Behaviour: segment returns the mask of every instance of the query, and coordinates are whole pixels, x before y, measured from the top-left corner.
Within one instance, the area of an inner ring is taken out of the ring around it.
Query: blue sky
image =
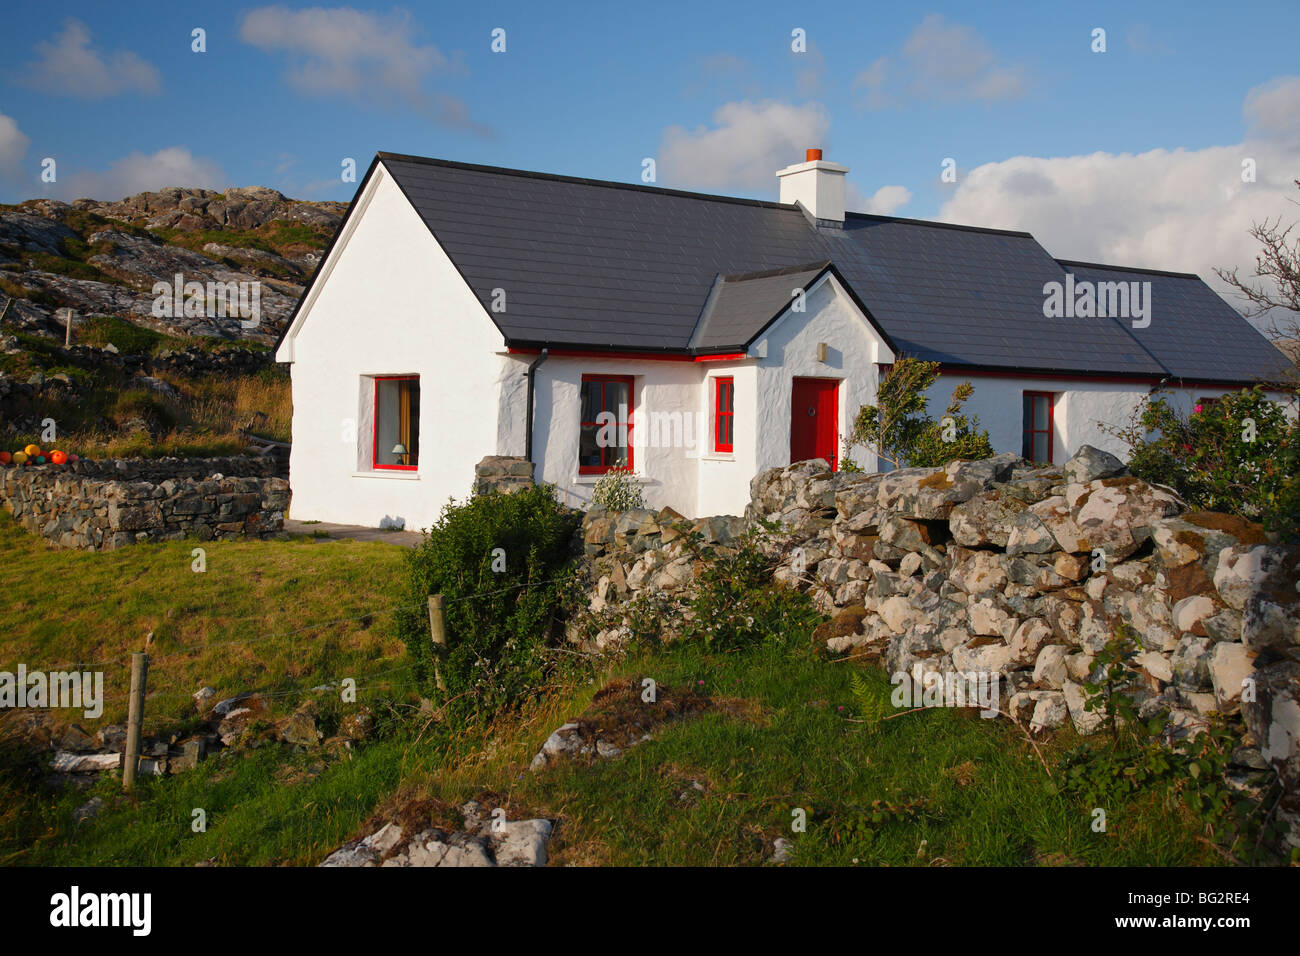
[[[807,7],[762,1],[743,4],[356,4],[346,7],[75,3],[30,5],[7,12],[0,59],[0,200],[91,195],[104,200],[163,185],[266,185],[300,198],[350,199],[355,186],[339,180],[340,161],[352,156],[362,171],[377,149],[612,180],[640,182],[643,158],[656,159],[658,185],[776,199],[775,169],[800,160],[807,145],[850,167],[851,209],[1031,230],[1056,255],[1201,272],[1216,264],[1250,263],[1254,246],[1243,231],[1264,215],[1293,214],[1291,180],[1300,176],[1300,68],[1295,48],[1300,6],[1292,3],[897,4],[827,3]],[[941,162],[956,159],[957,183],[940,182]],[[45,157],[56,159],[57,182],[39,180]],[[206,53],[191,52],[191,30],[206,30]],[[492,29],[505,29],[506,52],[491,51]],[[1255,182],[1240,182],[1244,158],[1257,164]],[[1092,52],[1094,28],[1106,30],[1106,52]],[[806,35],[806,52],[792,51],[796,28]]]

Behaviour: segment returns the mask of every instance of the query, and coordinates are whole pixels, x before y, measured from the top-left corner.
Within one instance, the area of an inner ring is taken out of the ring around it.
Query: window
[[[380,377],[375,379],[374,434],[372,464],[375,469],[417,470],[418,466],[419,446],[419,376],[400,377]]]
[[[581,386],[579,474],[602,474],[612,469],[633,467],[632,444],[632,399],[633,379],[629,376],[583,375]]]
[[[728,453],[733,452],[734,430],[734,381],[732,377],[717,377],[715,382],[714,431],[714,451]]]
[[[1038,392],[1025,391],[1023,395],[1023,436],[1021,457],[1031,462],[1048,464],[1052,463],[1053,447],[1053,415],[1054,393]]]

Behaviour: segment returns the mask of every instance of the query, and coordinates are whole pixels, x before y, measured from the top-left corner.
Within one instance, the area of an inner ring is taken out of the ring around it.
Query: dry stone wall
[[[815,635],[830,652],[876,656],[891,674],[909,676],[917,687],[932,686],[949,675],[997,674],[1001,709],[1038,733],[1070,722],[1083,734],[1096,729],[1101,717],[1085,709],[1084,683],[1097,672],[1096,657],[1123,625],[1137,639],[1141,713],[1170,712],[1170,735],[1197,733],[1215,713],[1244,718],[1244,734],[1234,760],[1242,769],[1276,768],[1300,814],[1300,550],[1271,543],[1260,526],[1230,515],[1192,512],[1173,491],[1133,478],[1115,457],[1087,446],[1066,465],[1035,468],[1013,455],[881,474],[832,473],[825,461],[802,462],[756,475],[745,519],[727,516],[686,523],[719,546],[733,546],[746,528],[775,528],[759,540],[777,562],[776,579],[806,591],[830,619]],[[588,513],[581,528],[592,580],[591,610],[608,615],[639,595],[689,593],[698,568],[693,552],[683,544],[681,515],[664,512]],[[582,639],[591,650],[618,644],[619,627]]]
[[[111,550],[138,542],[182,539],[190,535],[202,540],[247,536],[263,536],[281,531],[290,496],[288,481],[274,476],[274,463],[265,458],[233,457],[208,459],[119,460],[0,468],[0,505],[29,530],[62,549]]]

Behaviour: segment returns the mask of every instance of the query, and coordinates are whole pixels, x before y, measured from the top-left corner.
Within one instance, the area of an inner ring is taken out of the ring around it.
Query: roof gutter
[[[527,381],[526,416],[526,440],[525,457],[528,462],[533,462],[533,426],[534,410],[535,376],[536,369],[549,357],[549,348],[543,348],[537,358],[530,363],[526,371]]]

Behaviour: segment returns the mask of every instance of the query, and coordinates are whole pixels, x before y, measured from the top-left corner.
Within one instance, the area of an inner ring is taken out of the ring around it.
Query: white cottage
[[[960,380],[975,385],[967,410],[979,415],[997,450],[1060,463],[1085,443],[1123,453],[1098,424],[1125,422],[1140,398],[1162,382],[1189,402],[1280,375],[1281,353],[1195,276],[1054,260],[1029,234],[845,212],[843,168],[810,149],[806,161],[778,171],[781,202],[764,202],[379,153],[277,347],[277,360],[291,363],[294,411],[290,473],[293,517],[367,525],[428,527],[449,498],[468,495],[474,463],[487,454],[526,456],[572,505],[589,499],[594,482],[611,468],[632,466],[648,503],[695,516],[743,511],[751,478],[763,469],[815,456],[838,463],[844,432],[896,357],[907,355],[942,362],[943,373],[930,398],[935,413]],[[875,468],[873,455],[854,449],[857,463]]]

